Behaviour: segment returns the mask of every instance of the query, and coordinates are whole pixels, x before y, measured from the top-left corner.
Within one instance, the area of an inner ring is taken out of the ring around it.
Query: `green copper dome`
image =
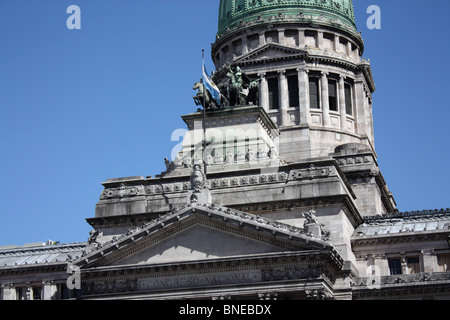
[[[271,22],[285,21],[286,22],[311,23],[336,27],[355,34],[357,33],[355,22],[354,10],[352,0],[220,0],[218,36],[219,36],[230,30],[237,29],[243,27]]]

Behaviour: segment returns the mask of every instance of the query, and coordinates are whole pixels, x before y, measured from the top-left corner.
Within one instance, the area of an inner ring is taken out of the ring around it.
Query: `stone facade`
[[[182,116],[189,130],[183,142],[182,149],[173,161],[165,159],[166,171],[154,177],[139,176],[106,180],[93,218],[86,219],[93,229],[87,243],[34,248],[0,248],[0,279],[2,299],[53,299],[73,297],[89,300],[124,299],[279,299],[354,300],[373,299],[450,299],[450,209],[400,213],[378,165],[374,142],[372,107],[372,94],[375,90],[369,61],[362,59],[364,44],[355,28],[352,1],[343,0],[332,10],[324,10],[330,2],[291,1],[283,6],[278,2],[221,0],[219,30],[212,48],[212,57],[217,69],[212,78],[221,89],[227,85],[226,65],[238,66],[250,79],[260,79],[258,104],[228,106],[221,109],[196,112]],[[70,294],[61,294],[67,279],[80,286]]]

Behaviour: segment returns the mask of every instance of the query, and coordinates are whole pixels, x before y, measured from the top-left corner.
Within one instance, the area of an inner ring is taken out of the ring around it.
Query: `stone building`
[[[400,213],[378,165],[373,132],[372,98],[375,88],[369,61],[362,59],[364,44],[355,24],[352,0],[319,1],[297,0],[220,0],[218,33],[212,47],[212,58],[217,70],[211,77],[223,95],[223,106],[203,109],[182,117],[189,129],[177,158],[172,161],[166,160],[167,170],[156,177],[132,177],[106,180],[93,218],[86,219],[93,229],[87,243],[22,248],[3,248],[0,252],[0,279],[3,299],[54,299],[76,297],[82,299],[284,299],[331,299],[342,300],[383,299],[450,299],[450,209]],[[72,293],[63,284],[68,279],[79,287]]]

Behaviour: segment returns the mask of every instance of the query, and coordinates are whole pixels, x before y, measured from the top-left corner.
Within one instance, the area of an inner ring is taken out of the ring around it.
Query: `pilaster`
[[[360,135],[367,134],[366,125],[366,118],[365,101],[364,103],[365,96],[364,83],[362,78],[363,76],[362,75],[358,75],[354,85],[355,93],[355,103],[356,107],[355,110],[356,114],[355,115],[356,117],[358,134]]]
[[[438,269],[437,268],[436,257],[434,254],[434,250],[430,249],[426,249],[428,250],[423,250],[421,251],[423,264],[423,272],[433,272]]]

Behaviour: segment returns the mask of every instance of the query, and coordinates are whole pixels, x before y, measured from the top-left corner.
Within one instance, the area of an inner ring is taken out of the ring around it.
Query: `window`
[[[26,288],[16,288],[16,300],[26,300]]]
[[[287,77],[288,83],[289,103],[289,107],[292,108],[298,108],[299,106],[299,95],[298,76],[296,75],[292,75],[294,76],[289,76]]]
[[[269,109],[271,110],[275,109],[279,109],[279,95],[278,78],[269,78],[268,80],[269,100]]]
[[[438,262],[439,272],[443,272],[450,271],[450,254],[441,254],[437,256],[438,258]]]
[[[41,294],[42,290],[41,287],[34,287],[32,288],[33,296],[33,300],[41,300]]]
[[[389,259],[388,261],[390,273],[392,275],[397,275],[402,274],[402,270],[401,261],[400,259]]]
[[[420,273],[420,267],[419,258],[415,257],[413,258],[407,258],[407,264],[408,274],[411,274]]]
[[[310,77],[309,80],[309,86],[310,104],[310,108],[313,109],[318,109],[320,108],[319,103],[319,78],[315,77]]]
[[[351,85],[347,83],[344,86],[345,96],[345,100],[346,114],[349,115],[353,115],[352,95]]]
[[[329,107],[330,111],[338,111],[337,98],[337,82],[334,80],[328,80],[329,100]]]

